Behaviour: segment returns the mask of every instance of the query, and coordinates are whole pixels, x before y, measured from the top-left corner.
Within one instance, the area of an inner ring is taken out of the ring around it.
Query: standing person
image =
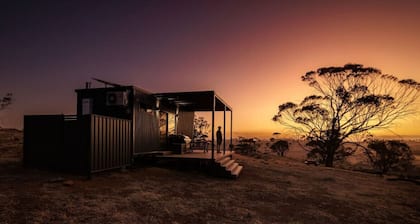
[[[218,126],[218,131],[216,132],[217,148],[217,153],[220,153],[220,148],[222,141],[222,137],[221,126]]]

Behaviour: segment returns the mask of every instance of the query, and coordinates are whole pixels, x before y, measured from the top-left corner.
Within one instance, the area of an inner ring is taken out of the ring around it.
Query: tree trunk
[[[330,143],[327,149],[327,153],[325,162],[325,166],[328,167],[333,167],[333,165],[335,153],[339,146],[339,144],[335,142],[331,143]]]
[[[333,162],[334,158],[333,160],[334,156],[333,153],[328,152],[327,155],[325,163],[326,168],[327,167],[333,167]]]

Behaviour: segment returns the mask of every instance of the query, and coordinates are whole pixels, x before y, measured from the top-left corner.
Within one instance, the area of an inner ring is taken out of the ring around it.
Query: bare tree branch
[[[302,80],[315,90],[315,94],[304,98],[300,104],[288,103],[280,105],[278,111],[273,120],[278,122],[284,127],[295,131],[304,136],[313,147],[327,147],[323,150],[328,154],[325,162],[327,166],[332,166],[335,152],[343,146],[343,142],[350,137],[378,128],[387,128],[397,120],[413,114],[417,111],[416,103],[420,97],[420,84],[412,79],[400,80],[392,75],[384,74],[378,69],[357,64],[347,64],[341,67],[325,67],[309,72],[302,76]]]

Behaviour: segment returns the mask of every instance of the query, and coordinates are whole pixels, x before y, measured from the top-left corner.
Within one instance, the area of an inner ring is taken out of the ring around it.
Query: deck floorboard
[[[159,155],[156,157],[161,158],[170,158],[189,159],[206,159],[211,160],[211,151],[205,152],[202,150],[192,150],[194,151],[184,153],[182,154],[171,154]],[[219,153],[215,152],[214,155],[215,160],[219,160],[220,159],[229,156],[231,156],[235,153],[232,151],[226,151],[224,154],[223,152]]]

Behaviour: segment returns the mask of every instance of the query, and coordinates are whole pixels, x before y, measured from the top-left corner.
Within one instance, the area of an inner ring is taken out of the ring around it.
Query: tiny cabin
[[[166,147],[168,134],[175,134],[175,113],[173,108],[168,108],[166,112],[158,110],[159,105],[155,96],[151,93],[139,88],[132,86],[119,86],[108,88],[80,89],[76,90],[77,96],[77,117],[93,114],[128,120],[132,123],[133,155],[144,154],[144,153],[157,151],[162,147]],[[188,122],[193,129],[193,114],[192,119]]]
[[[89,174],[106,170],[129,166],[136,157],[155,156],[163,159],[174,158],[180,159],[185,158],[206,159],[213,162],[222,161],[237,165],[233,167],[224,167],[228,173],[239,173],[242,167],[232,161],[232,151],[226,152],[228,147],[232,145],[232,109],[213,91],[180,92],[166,93],[152,93],[134,86],[124,86],[100,80],[106,86],[101,88],[91,88],[88,84],[85,88],[75,90],[77,97],[77,115],[25,115],[24,120],[24,164],[28,166],[81,172]],[[198,153],[191,149],[190,142],[193,138],[194,130],[194,113],[204,111],[212,113],[211,134],[209,141],[210,148],[208,153]],[[215,153],[215,130],[214,123],[215,112],[223,113],[223,135],[222,154]],[[230,120],[229,130],[226,130],[226,113],[230,113]],[[174,137],[182,136],[183,142],[173,142]]]

